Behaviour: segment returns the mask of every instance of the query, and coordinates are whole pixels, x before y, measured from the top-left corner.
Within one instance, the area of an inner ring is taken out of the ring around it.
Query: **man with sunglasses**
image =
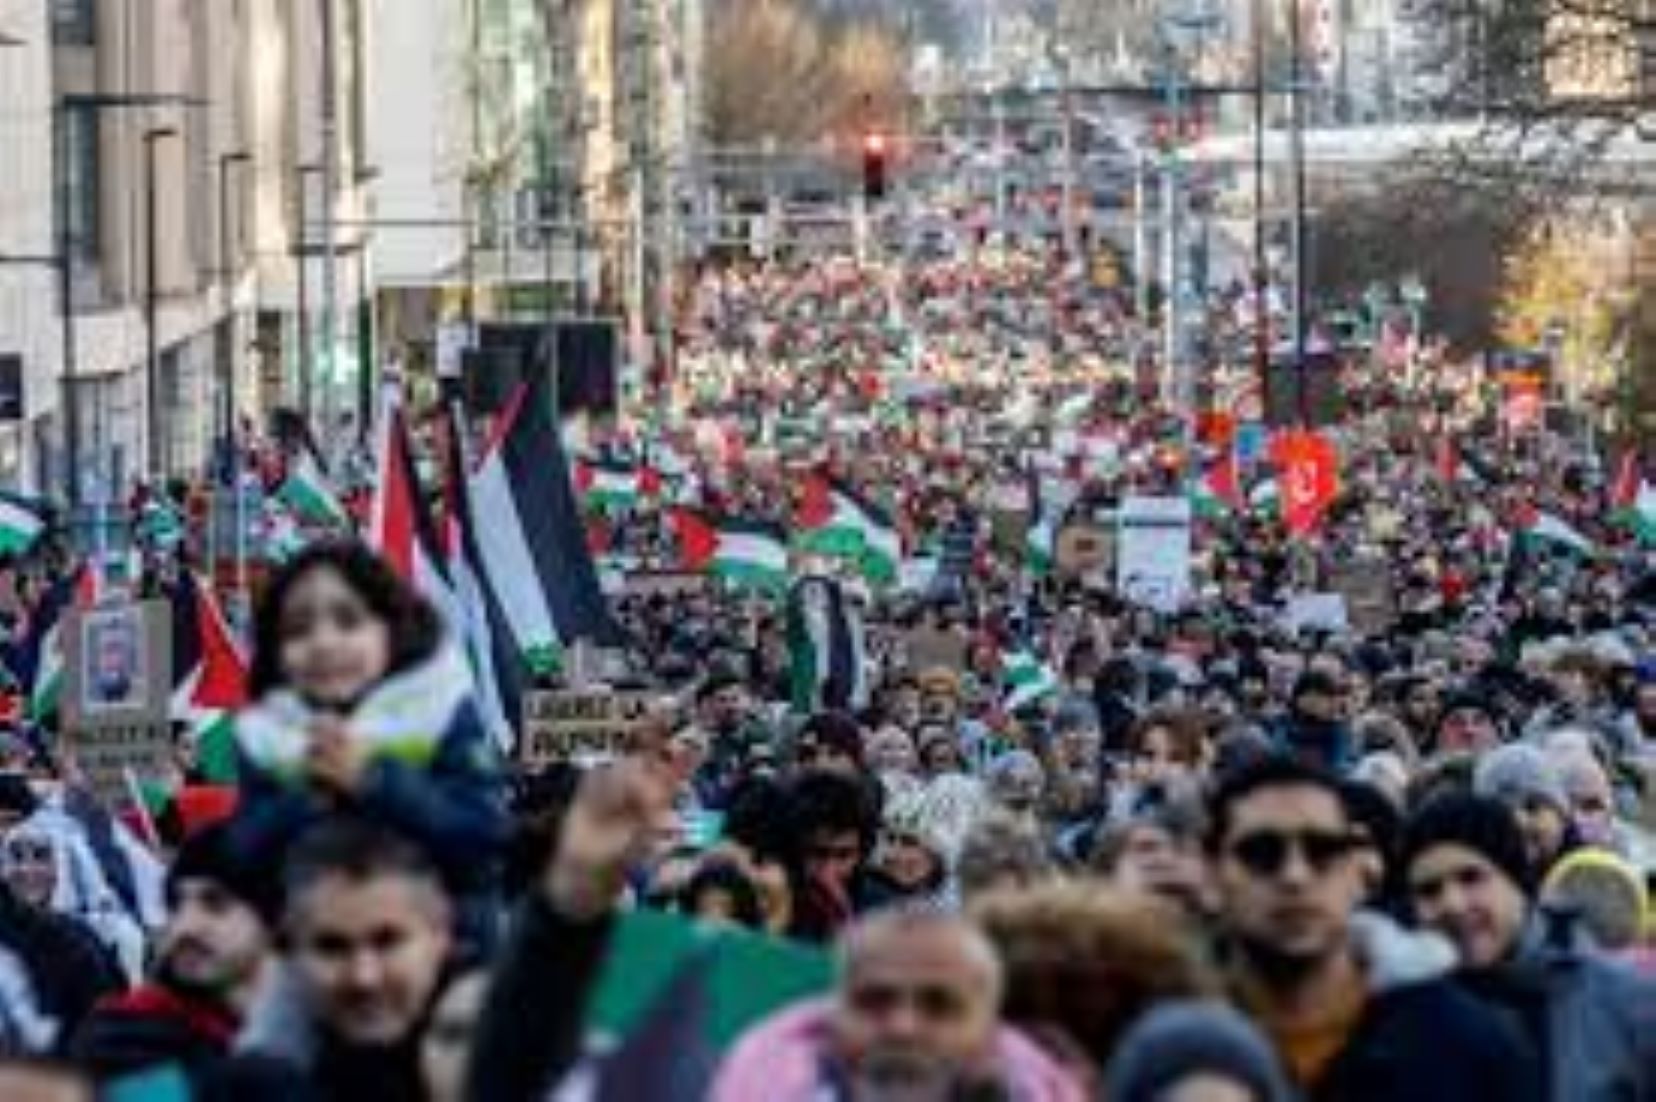
[[[1315,1102],[1409,1099],[1413,1102],[1475,1098],[1525,1099],[1536,1097],[1521,1073],[1527,1065],[1521,1041],[1497,1016],[1445,978],[1454,960],[1440,941],[1415,940],[1377,916],[1356,913],[1365,889],[1352,821],[1335,778],[1311,765],[1274,755],[1229,775],[1212,796],[1208,843],[1229,985],[1236,1000],[1261,1025],[1304,1095]]]

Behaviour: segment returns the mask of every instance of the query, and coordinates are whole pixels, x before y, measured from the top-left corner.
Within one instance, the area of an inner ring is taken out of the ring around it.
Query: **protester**
[[[1453,957],[1438,944],[1415,942],[1380,917],[1355,914],[1363,889],[1352,826],[1337,782],[1316,767],[1273,758],[1223,781],[1213,800],[1207,847],[1214,873],[1228,982],[1240,1007],[1262,1026],[1298,1089],[1317,1099],[1445,1099],[1485,1096],[1516,1099],[1534,1097],[1523,1075],[1524,1053],[1518,1038],[1496,1016],[1446,980]]]
[[[1421,808],[1407,825],[1402,858],[1413,908],[1421,925],[1440,931],[1453,942],[1477,990],[1527,1030],[1539,1062],[1534,1081],[1545,1086],[1548,1099],[1589,1100],[1644,1096],[1656,1090],[1656,1050],[1648,1026],[1656,1012],[1656,986],[1623,967],[1600,958],[1571,915],[1537,909],[1532,902],[1533,872],[1518,825],[1505,805],[1483,797],[1445,795]]]
[[[76,1030],[69,1047],[76,1061],[103,1082],[159,1065],[177,1065],[202,1089],[208,1089],[254,1001],[274,950],[268,922],[274,918],[274,905],[265,875],[234,860],[224,827],[211,827],[187,840],[174,857],[167,884],[169,919],[157,939],[153,979],[133,990],[100,1002]]]
[[[934,912],[898,910],[864,920],[844,939],[841,984],[833,999],[792,1009],[755,1028],[736,1045],[720,1072],[710,1096],[718,1102],[781,1101],[832,1097],[969,1097],[985,1091],[1034,1100],[1080,1099],[1084,1095],[1074,1081],[1025,1037],[1000,1025],[998,1014],[1004,986],[1000,963],[983,935],[963,920]]]
[[[1339,353],[1342,415],[1305,438],[1263,423],[1247,287],[1215,291],[1199,311],[1204,410],[1192,417],[1161,400],[1160,320],[1043,234],[980,233],[970,209],[925,210],[961,235],[958,250],[920,232],[902,250],[707,260],[683,271],[664,360],[613,415],[561,410],[532,386],[500,412],[429,407],[417,376],[377,420],[378,462],[321,463],[300,424],[226,443],[223,468],[261,503],[256,527],[222,515],[201,478],[134,494],[134,555],[69,553],[55,524],[0,576],[0,726],[0,1052],[76,1061],[0,1067],[73,1095],[170,1061],[201,1097],[536,1100],[550,1097],[1364,1099],[1651,1097],[1643,989],[1624,971],[1650,963],[1646,880],[1656,864],[1656,567],[1642,460],[1542,423],[1510,424],[1499,373],[1420,335]],[[85,747],[57,685],[78,609],[120,610],[147,594],[171,608],[171,741],[152,769],[136,740],[130,772]],[[1181,522],[1155,528],[1150,562],[1134,525],[1147,499]],[[1006,197],[1035,226],[1054,221],[1042,195]],[[1331,451],[1335,469],[1311,472],[1293,456],[1307,442]],[[790,617],[785,597],[806,577],[822,600]],[[734,998],[722,965],[758,959]],[[737,1011],[775,983],[789,1003]],[[226,526],[258,550],[227,562]],[[656,1000],[617,1027],[612,1003]]]
[[[255,621],[249,688],[258,700],[236,720],[243,803],[231,826],[243,859],[255,864],[276,860],[288,844],[327,815],[345,812],[373,818],[417,841],[431,853],[460,892],[467,937],[488,939],[497,860],[506,840],[505,792],[495,751],[477,716],[466,659],[443,643],[435,613],[377,557],[359,545],[323,544],[303,551],[273,579]]]
[[[1269,1046],[1245,1017],[1219,1004],[1170,1001],[1145,1014],[1124,1036],[1110,1065],[1103,1096],[1114,1102],[1168,1102],[1174,1100],[1221,1098],[1238,1102],[1287,1102],[1292,1097],[1287,1082]]]
[[[423,1033],[454,965],[453,901],[432,861],[411,842],[368,820],[340,817],[307,833],[287,860],[284,881],[284,974],[266,986],[249,1012],[237,1042],[238,1055],[224,1069],[227,1092],[247,1102],[295,1098],[417,1100],[426,1097],[420,1057]]]

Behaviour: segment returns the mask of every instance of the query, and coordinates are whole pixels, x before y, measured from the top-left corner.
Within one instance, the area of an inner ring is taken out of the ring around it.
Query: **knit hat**
[[[1474,791],[1479,795],[1496,799],[1511,806],[1519,805],[1528,799],[1540,799],[1550,804],[1563,814],[1568,815],[1569,805],[1562,780],[1554,766],[1540,750],[1525,743],[1514,743],[1493,750],[1479,761],[1474,774]]]
[[[1451,790],[1432,798],[1413,815],[1404,826],[1399,865],[1405,872],[1428,849],[1441,844],[1455,844],[1476,852],[1504,874],[1527,896],[1533,891],[1535,878],[1521,829],[1510,807],[1505,803],[1490,797]]]
[[[1549,871],[1542,888],[1543,903],[1550,908],[1566,911],[1578,917],[1600,946],[1608,951],[1631,948],[1641,943],[1650,924],[1650,902],[1643,875],[1634,865],[1603,849],[1586,848],[1567,855]]]
[[[1287,1083],[1273,1052],[1254,1026],[1236,1010],[1218,1003],[1190,1001],[1165,1002],[1140,1017],[1121,1040],[1107,1071],[1104,1096],[1115,1102],[1153,1102],[1186,1078],[1201,1074],[1217,1075],[1246,1088],[1257,1102],[1284,1102],[1291,1097]]]
[[[261,874],[259,870],[251,867],[232,846],[227,827],[216,823],[187,838],[180,847],[167,874],[165,888],[170,907],[175,901],[181,881],[192,879],[210,880],[255,910],[269,923],[280,908],[278,876]]]

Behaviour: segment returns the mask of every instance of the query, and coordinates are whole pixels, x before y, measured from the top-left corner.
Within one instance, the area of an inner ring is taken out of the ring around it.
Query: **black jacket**
[[[613,924],[612,915],[588,922],[574,921],[558,913],[537,892],[531,892],[520,910],[504,951],[492,970],[488,993],[475,1031],[467,1082],[467,1097],[478,1102],[539,1102],[582,1056],[585,1002],[600,973]]]
[[[0,946],[22,961],[39,1011],[57,1022],[56,1046],[61,1049],[100,998],[123,989],[125,983],[119,969],[91,932],[71,919],[35,909],[22,902],[8,889],[0,884]]]
[[[1380,916],[1369,914],[1353,920],[1353,938],[1372,993],[1350,1039],[1309,1093],[1310,1102],[1462,1102],[1487,1099],[1503,1102],[1541,1102],[1542,1094],[1535,1055],[1515,1028],[1448,977],[1455,956],[1441,940],[1411,935]]]
[[[307,1066],[285,1057],[261,1054],[238,1055],[221,1067],[198,1097],[204,1102],[367,1102],[427,1102],[420,1066],[418,1034],[399,1046],[366,1048],[346,1045],[325,1037],[313,1062]]]
[[[1507,1102],[1539,1102],[1543,1098],[1532,1052],[1500,1018],[1451,981],[1442,979],[1408,984],[1372,998],[1351,1039],[1310,1095],[1313,1102],[1462,1102],[1475,1098]]]

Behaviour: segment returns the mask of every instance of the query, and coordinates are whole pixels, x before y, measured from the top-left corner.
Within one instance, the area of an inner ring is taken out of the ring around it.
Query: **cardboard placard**
[[[1353,630],[1364,635],[1381,634],[1393,627],[1399,613],[1389,565],[1385,560],[1370,558],[1356,558],[1334,564],[1329,568],[1326,585],[1329,591],[1339,593],[1344,597],[1348,619]]]
[[[135,795],[133,784],[142,780],[157,778],[165,772],[171,758],[170,726],[161,724],[86,728],[71,732],[70,741],[75,762],[87,785],[106,807],[114,809],[125,807]]]
[[[968,642],[962,632],[931,627],[921,627],[909,631],[904,638],[902,648],[909,669],[918,673],[940,668],[961,673],[965,668]]]
[[[66,690],[63,703],[65,729],[70,731],[99,726],[124,727],[168,724],[172,683],[171,656],[171,610],[165,601],[122,601],[72,613],[66,619]]]
[[[628,573],[625,578],[623,592],[628,597],[677,597],[698,595],[708,592],[710,578],[707,574],[678,571],[651,571]]]
[[[133,795],[133,782],[158,776],[167,769],[171,756],[169,710],[172,685],[171,610],[165,601],[121,601],[67,614],[64,624],[66,632],[66,681],[62,704],[64,735],[80,768],[94,792],[111,807],[124,807]]]
[[[593,689],[538,691],[524,695],[523,728],[517,747],[524,763],[537,766],[566,761],[585,766],[618,758],[647,717],[655,696],[651,692]]]

